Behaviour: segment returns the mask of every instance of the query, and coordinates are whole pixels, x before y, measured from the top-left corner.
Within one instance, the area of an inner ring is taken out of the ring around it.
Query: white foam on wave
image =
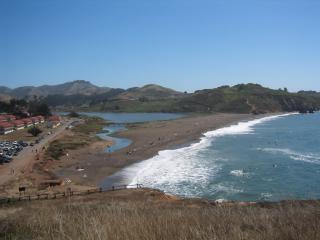
[[[158,188],[170,193],[192,196],[202,189],[198,189],[207,187],[210,181],[220,171],[220,167],[218,163],[218,159],[213,159],[216,157],[212,156],[208,165],[208,156],[202,159],[199,153],[207,148],[215,138],[227,135],[242,134],[249,134],[254,131],[253,126],[282,117],[287,116],[292,114],[283,114],[281,115],[268,116],[264,118],[252,120],[247,122],[240,122],[237,124],[211,131],[205,133],[198,143],[194,143],[189,146],[173,150],[167,150],[159,151],[158,155],[136,164],[134,164],[122,170],[119,174],[127,178],[131,184],[135,184],[139,183],[149,187]]]
[[[210,131],[204,134],[207,137],[217,137],[226,135],[245,134],[249,134],[253,132],[254,132],[253,126],[279,118],[291,115],[297,114],[299,113],[289,113],[287,114],[275,115],[262,118],[249,121],[245,122],[240,122],[237,124],[227,127],[222,128],[212,131]]]
[[[234,170],[230,171],[230,174],[236,176],[241,177],[250,175],[249,174],[249,173],[243,170],[239,169],[240,170]]]
[[[270,193],[267,192],[259,194],[261,195],[261,200],[266,200],[271,199],[273,195]]]
[[[288,156],[290,159],[298,161],[301,161],[314,164],[320,164],[320,156],[319,154],[311,153],[302,153],[286,148],[259,148],[256,150],[258,150],[273,154],[282,154]]]

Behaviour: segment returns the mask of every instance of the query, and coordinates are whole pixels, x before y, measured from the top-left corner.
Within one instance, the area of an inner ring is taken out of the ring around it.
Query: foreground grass
[[[174,203],[166,201],[154,201],[144,197],[138,200],[127,200],[111,197],[102,198],[97,199],[80,199],[62,202],[48,201],[9,206],[0,208],[0,212],[11,212],[0,221],[0,238],[7,239],[133,239],[141,240],[172,239],[217,239],[221,240],[244,239],[298,239],[307,240],[320,239],[320,207],[319,203],[308,204],[290,203],[261,206],[213,206],[209,204],[204,205],[182,201],[178,203]]]

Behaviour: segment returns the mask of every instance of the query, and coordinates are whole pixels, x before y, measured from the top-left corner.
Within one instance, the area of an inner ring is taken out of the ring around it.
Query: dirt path
[[[37,155],[42,151],[43,147],[46,147],[48,144],[50,142],[56,138],[64,132],[66,127],[72,122],[68,121],[64,123],[59,127],[53,130],[51,135],[46,135],[39,143],[34,146],[29,146],[23,149],[9,164],[5,164],[0,167],[0,186],[5,185],[8,181],[16,179],[22,174],[26,171],[31,168],[33,163],[36,159]]]

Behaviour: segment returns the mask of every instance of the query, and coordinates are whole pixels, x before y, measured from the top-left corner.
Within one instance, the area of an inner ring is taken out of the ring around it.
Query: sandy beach
[[[161,150],[176,148],[199,140],[203,133],[243,121],[268,116],[266,115],[236,114],[230,114],[218,113],[209,115],[191,115],[181,119],[132,124],[127,125],[128,130],[117,133],[115,136],[120,137],[127,138],[132,140],[132,144],[127,147],[112,153],[105,152],[106,144],[102,141],[97,142],[87,147],[70,151],[68,159],[62,158],[59,162],[59,166],[51,170],[58,176],[65,179],[70,179],[72,183],[88,186],[97,186],[102,180],[129,165],[153,157]]]

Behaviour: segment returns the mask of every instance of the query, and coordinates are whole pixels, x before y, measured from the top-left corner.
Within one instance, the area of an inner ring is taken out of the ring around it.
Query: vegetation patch
[[[102,130],[106,123],[103,119],[95,117],[83,117],[83,122],[79,124],[72,129],[73,135],[71,136],[66,136],[60,139],[51,142],[46,152],[46,156],[57,160],[66,154],[68,150],[74,150],[89,144],[98,139],[95,135]]]
[[[100,118],[96,117],[88,117],[82,116],[82,118],[84,121],[84,123],[78,125],[73,128],[73,132],[80,134],[95,134],[101,131],[102,131],[103,127],[106,126],[107,122],[104,120]]]
[[[46,155],[49,156],[54,159],[57,160],[61,157],[66,154],[67,150],[73,150],[79,148],[88,144],[88,140],[86,139],[79,139],[72,137],[65,137],[64,139],[58,140],[53,141],[49,146],[46,152]]]

